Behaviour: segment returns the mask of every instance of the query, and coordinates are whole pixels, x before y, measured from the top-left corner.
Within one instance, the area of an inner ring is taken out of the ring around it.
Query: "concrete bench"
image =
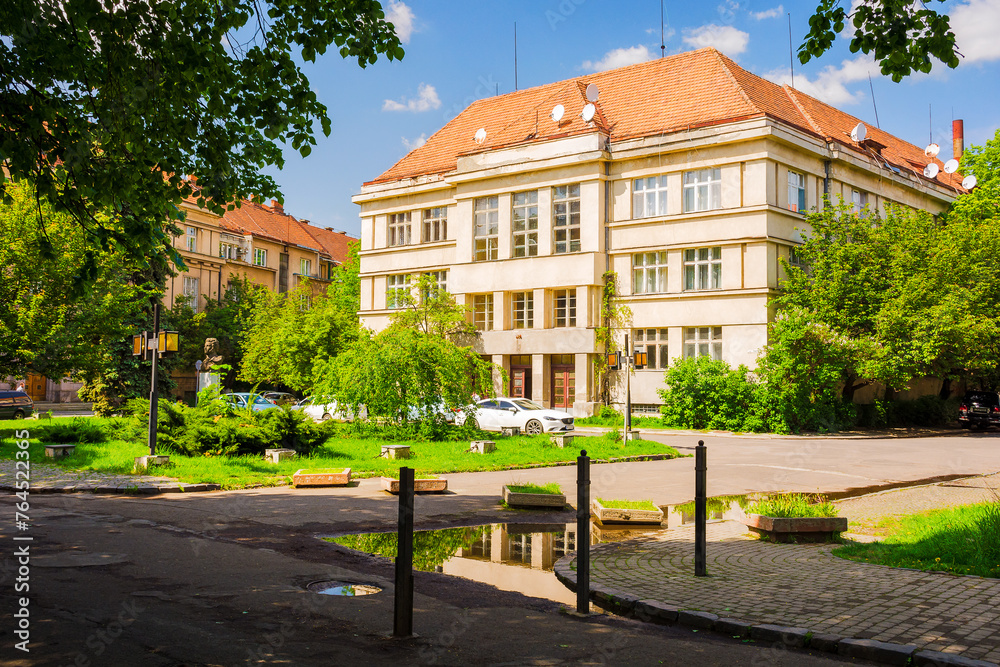
[[[70,455],[74,453],[75,447],[77,445],[69,444],[64,444],[58,445],[52,444],[54,445],[45,445],[45,456],[51,458],[62,458]]]

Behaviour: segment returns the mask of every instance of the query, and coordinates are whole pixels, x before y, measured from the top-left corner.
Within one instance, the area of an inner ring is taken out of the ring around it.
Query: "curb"
[[[648,622],[664,625],[682,625],[699,630],[708,630],[740,639],[746,638],[773,644],[780,644],[788,648],[811,649],[850,658],[856,658],[889,665],[915,665],[919,667],[999,667],[997,663],[967,658],[959,655],[921,649],[913,644],[899,644],[868,639],[851,638],[820,632],[807,628],[753,623],[731,618],[723,618],[708,612],[683,609],[657,600],[641,599],[620,591],[605,588],[591,582],[590,600],[610,612]],[[577,572],[569,566],[577,555],[571,553],[555,563],[554,572],[558,580],[575,593],[577,586]]]
[[[194,493],[216,491],[221,490],[221,485],[213,483],[184,484],[180,483],[152,484],[135,483],[114,485],[92,484],[83,483],[64,486],[51,486],[29,487],[28,492],[32,494],[52,494],[75,493],[146,495],[157,495],[167,493]],[[26,491],[9,484],[0,484],[0,491]]]

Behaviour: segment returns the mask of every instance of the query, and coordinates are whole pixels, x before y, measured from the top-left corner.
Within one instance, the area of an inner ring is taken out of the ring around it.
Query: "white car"
[[[545,408],[529,400],[521,398],[498,397],[480,401],[459,415],[456,421],[460,426],[467,419],[473,419],[480,429],[488,431],[499,431],[506,427],[517,427],[524,433],[531,435],[558,432],[569,432],[574,430],[574,417],[566,412]]]
[[[300,410],[317,422],[326,421],[333,419],[341,421],[353,421],[353,415],[346,411],[342,411],[334,399],[327,397],[308,397],[303,399],[293,406],[293,409]]]

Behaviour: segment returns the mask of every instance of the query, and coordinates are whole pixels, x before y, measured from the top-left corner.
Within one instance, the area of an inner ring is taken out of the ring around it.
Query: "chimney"
[[[334,231],[334,228],[329,226],[328,226],[324,228],[327,229],[325,230],[332,232]]]
[[[952,121],[953,139],[953,159],[960,160],[964,150],[964,125],[962,119]]]
[[[281,203],[275,199],[271,199],[271,206],[272,210],[276,211],[277,213],[284,214],[283,207]]]

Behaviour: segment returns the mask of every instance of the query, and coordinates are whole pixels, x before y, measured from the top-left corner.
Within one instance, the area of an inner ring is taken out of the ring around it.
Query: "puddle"
[[[361,584],[338,581],[321,581],[311,583],[306,587],[309,591],[323,595],[342,596],[354,597],[374,594],[383,591],[380,587],[369,584]]]

